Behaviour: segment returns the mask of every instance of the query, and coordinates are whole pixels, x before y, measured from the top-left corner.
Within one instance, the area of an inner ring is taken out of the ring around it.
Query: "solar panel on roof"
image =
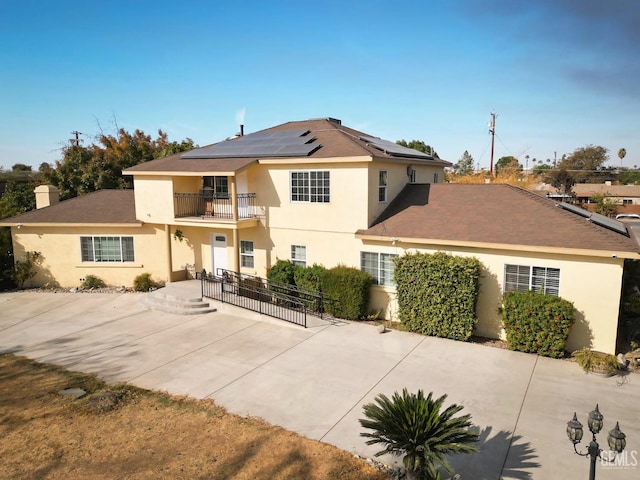
[[[591,212],[565,202],[562,202],[558,205],[562,208],[571,212],[582,216],[583,217],[588,218],[591,216]]]
[[[316,139],[312,136],[307,136],[310,130],[287,130],[281,131],[258,132],[231,140],[224,141],[208,147],[192,150],[181,155],[183,159],[241,158],[246,157],[285,157],[306,156],[321,147],[321,144],[313,143]]]
[[[585,218],[593,223],[616,232],[629,237],[626,227],[623,222],[618,221],[597,213],[593,213],[562,201],[559,205],[563,209],[579,215]]]
[[[416,158],[433,159],[433,157],[420,151],[405,147],[389,141],[373,137],[361,136],[360,139],[366,142],[375,148],[393,156]]]
[[[624,223],[617,220],[612,219],[601,214],[593,213],[590,218],[590,221],[594,223],[614,231],[621,234],[628,236],[628,233]]]

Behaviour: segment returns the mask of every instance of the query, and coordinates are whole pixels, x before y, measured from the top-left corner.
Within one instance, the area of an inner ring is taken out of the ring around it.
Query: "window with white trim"
[[[633,203],[632,199],[623,199],[622,202],[623,205],[631,205]]]
[[[385,170],[381,170],[383,171],[379,171],[379,202],[386,202],[387,200],[387,182],[388,172]]]
[[[97,236],[85,236],[80,237],[81,243],[81,258],[82,262],[132,262],[135,260],[134,255],[134,250],[133,237]]]
[[[505,264],[504,291],[532,291],[557,296],[559,295],[559,285],[560,269],[546,267],[515,265]]]
[[[240,242],[240,251],[241,267],[248,268],[254,268],[254,241],[242,240]]]
[[[295,265],[299,266],[306,267],[306,246],[295,245],[291,245],[291,262]]]
[[[395,265],[393,259],[399,256],[396,254],[381,253],[369,252],[361,252],[361,257],[360,262],[362,271],[369,273],[373,278],[376,284],[387,286],[394,286],[393,280]]]
[[[292,171],[290,174],[290,197],[292,202],[330,203],[330,171]]]

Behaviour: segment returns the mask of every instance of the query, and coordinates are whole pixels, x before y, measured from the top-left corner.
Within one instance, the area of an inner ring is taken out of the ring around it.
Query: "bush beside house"
[[[434,254],[413,253],[405,255],[396,259],[394,275],[398,299],[398,311],[400,320],[412,331],[417,333],[466,341],[471,337],[477,320],[476,307],[479,291],[481,264],[478,259],[471,257],[458,257],[439,252]]]
[[[559,297],[530,291],[524,292],[513,291],[505,293],[503,305],[501,312],[509,349],[556,358],[565,357],[565,349],[570,330],[574,322],[574,304]]]

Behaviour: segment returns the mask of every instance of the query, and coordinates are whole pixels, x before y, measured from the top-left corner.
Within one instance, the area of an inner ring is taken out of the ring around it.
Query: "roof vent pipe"
[[[241,137],[244,136],[244,124],[240,124],[240,135]]]

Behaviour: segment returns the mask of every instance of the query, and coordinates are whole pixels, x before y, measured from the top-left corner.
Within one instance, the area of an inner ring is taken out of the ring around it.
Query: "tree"
[[[610,197],[606,196],[602,194],[596,194],[591,196],[591,200],[595,203],[595,212],[605,216],[612,217],[617,213],[618,206],[615,200]]]
[[[622,162],[626,155],[626,149],[624,148],[620,148],[618,152],[618,156],[622,165]]]
[[[496,174],[498,174],[504,170],[514,171],[518,171],[522,170],[522,166],[519,162],[518,159],[512,156],[504,156],[499,159],[496,163],[495,168]]]
[[[541,164],[534,166],[532,171],[533,175],[542,175],[546,173],[547,171],[551,169],[550,165],[541,163]]]
[[[575,183],[575,179],[566,169],[562,169],[551,172],[548,178],[549,183],[559,191],[562,195],[567,196],[573,196],[572,189]]]
[[[32,167],[28,165],[20,163],[17,163],[12,166],[12,171],[17,172],[30,172],[32,171]]]
[[[446,455],[453,453],[471,453],[478,450],[472,444],[478,441],[478,434],[470,430],[471,425],[470,414],[454,417],[464,406],[453,404],[442,411],[446,395],[434,400],[431,393],[425,398],[423,391],[418,389],[417,394],[410,394],[405,387],[401,395],[396,391],[390,399],[382,393],[375,397],[374,403],[366,404],[363,408],[366,419],[358,420],[363,427],[374,431],[360,434],[368,439],[367,445],[382,444],[385,448],[374,455],[378,456],[388,453],[396,455],[404,455],[403,463],[408,473],[417,479],[434,479],[441,478],[437,469],[438,464],[453,475],[453,470],[446,460]]]
[[[408,142],[403,139],[396,141],[396,144],[409,148],[414,149],[432,156],[439,159],[439,156],[431,146],[420,140],[412,140]]]
[[[558,169],[570,170],[598,171],[609,159],[608,150],[606,147],[589,145],[589,146],[577,149],[571,154],[567,156],[563,156],[562,160],[558,164]]]
[[[5,188],[5,192],[0,199],[0,217],[2,219],[18,215],[26,212],[35,209],[35,197],[34,193],[35,183],[27,182],[8,181]]]
[[[60,198],[63,200],[102,189],[123,189],[132,187],[132,179],[122,177],[122,171],[135,165],[168,155],[190,150],[196,146],[189,137],[181,142],[169,141],[166,133],[161,130],[157,131],[159,136],[155,139],[138,129],[132,134],[120,127],[116,136],[102,133],[98,136],[97,141],[86,147],[72,143],[63,149],[63,159],[56,162],[56,168],[44,172],[46,180],[60,189]]]
[[[474,160],[472,156],[465,149],[465,151],[458,161],[453,167],[456,175],[462,176],[472,174],[474,171]]]

